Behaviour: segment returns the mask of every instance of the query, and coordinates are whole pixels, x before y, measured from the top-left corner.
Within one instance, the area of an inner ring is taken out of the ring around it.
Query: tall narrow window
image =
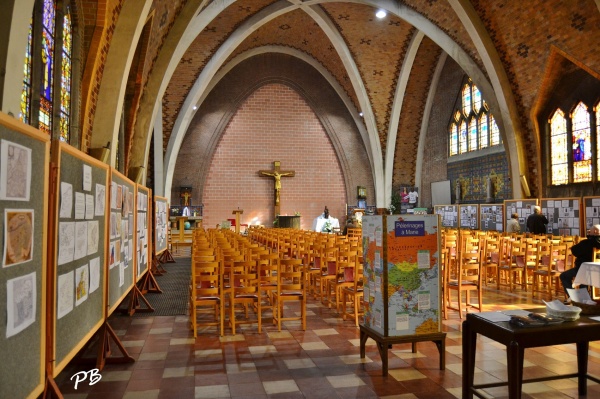
[[[21,121],[28,124],[30,121],[30,115],[31,93],[32,88],[31,81],[32,59],[32,20],[29,26],[27,47],[25,53],[24,72],[23,85],[20,103],[20,113],[19,117]]]
[[[463,120],[460,124],[459,127],[459,151],[460,153],[464,153],[468,151],[467,142],[467,128],[466,121]]]
[[[563,112],[559,109],[554,114],[550,120],[551,130],[551,180],[553,185],[568,184],[568,159],[567,136],[567,128],[566,119]]]
[[[583,103],[579,103],[572,114],[572,135],[573,157],[573,182],[588,182],[592,180],[592,167],[591,160],[592,156],[591,147],[590,115],[586,107]]]
[[[72,38],[72,33],[71,16],[68,8],[65,14],[63,24],[63,39],[61,67],[61,81],[60,104],[60,139],[63,141],[68,142],[70,137],[70,133],[71,97],[71,74]]]
[[[486,114],[483,114],[480,116],[479,123],[480,132],[479,137],[479,148],[481,149],[485,148],[489,146],[489,142],[488,119]]]
[[[599,156],[600,152],[600,102],[596,104],[595,108],[595,112],[596,118],[595,117],[596,125],[596,144],[597,148],[596,153],[597,157]],[[597,168],[598,172],[597,173],[597,179],[600,180],[600,168]]]
[[[478,135],[477,122],[476,118],[471,118],[470,122],[469,123],[469,151],[473,150],[478,148]]]
[[[491,140],[491,144],[492,146],[501,144],[501,138],[499,129],[495,121],[495,120],[494,116],[490,114],[489,117],[490,136]]]
[[[467,84],[463,87],[462,94],[462,98],[463,102],[462,106],[465,117],[471,112],[471,86]]]
[[[457,127],[456,123],[452,123],[450,129],[450,133],[449,152],[449,156],[452,156],[458,154],[458,138]]]
[[[467,83],[463,85],[460,94],[460,101],[455,110],[449,128],[449,156],[454,156],[484,149],[494,146],[498,146],[502,144],[500,133],[493,116],[489,111],[489,109],[479,90],[469,78]],[[456,151],[452,146],[457,142],[453,140],[453,134],[458,134],[458,147]],[[454,129],[455,124],[459,127],[456,133]]]
[[[44,0],[42,31],[42,52],[41,56],[42,64],[40,102],[39,129],[51,135],[52,127],[53,90],[54,67],[53,69],[54,59],[55,9],[55,3],[51,0]]]

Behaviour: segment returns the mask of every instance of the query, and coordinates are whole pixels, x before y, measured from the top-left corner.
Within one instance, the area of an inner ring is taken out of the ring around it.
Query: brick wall
[[[232,218],[232,209],[244,209],[242,223],[260,223],[270,227],[274,216],[274,178],[260,176],[258,170],[272,170],[275,159],[281,161],[281,170],[295,170],[295,177],[282,177],[281,204],[281,214],[302,213],[302,228],[310,229],[313,219],[321,213],[326,204],[332,216],[342,219],[346,202],[346,190],[341,169],[331,142],[315,114],[305,101],[293,90],[283,84],[268,84],[258,89],[242,104],[229,122],[218,144],[209,168],[202,198],[204,206],[204,227],[213,227],[224,219]]]

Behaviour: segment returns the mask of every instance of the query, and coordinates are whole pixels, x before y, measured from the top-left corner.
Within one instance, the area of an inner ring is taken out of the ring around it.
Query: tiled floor
[[[57,382],[65,398],[74,399],[112,398],[141,399],[166,398],[376,398],[403,399],[422,398],[461,398],[462,369],[461,348],[461,323],[456,312],[451,312],[449,320],[443,322],[443,330],[447,332],[446,349],[446,371],[439,370],[439,355],[435,344],[427,342],[418,344],[418,352],[413,354],[409,345],[396,345],[390,350],[389,377],[381,376],[381,361],[374,342],[368,341],[366,359],[359,358],[359,331],[351,321],[344,321],[333,311],[312,300],[309,304],[308,329],[302,332],[297,322],[286,322],[284,331],[279,332],[268,321],[260,335],[254,325],[244,325],[239,335],[220,338],[213,329],[204,330],[196,340],[192,337],[187,316],[111,317],[110,323],[135,362],[124,364],[108,364],[101,373],[102,379],[91,386],[86,379],[75,389],[71,375],[91,368],[75,361],[58,376]],[[577,368],[574,344],[525,350],[525,378],[576,372]],[[506,380],[506,357],[503,345],[479,337],[475,378],[478,383]],[[527,384],[523,386],[524,398],[577,398],[577,380],[567,379]],[[485,310],[531,307],[541,302],[531,302],[531,296],[499,292],[489,289],[484,294]],[[600,376],[600,344],[592,343],[590,349],[589,372]],[[509,397],[505,387],[486,390],[491,396],[501,398]],[[600,386],[590,382],[587,398],[600,397]]]

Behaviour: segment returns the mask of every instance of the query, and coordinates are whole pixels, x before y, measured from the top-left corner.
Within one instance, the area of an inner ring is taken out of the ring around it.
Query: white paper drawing
[[[74,307],[74,272],[73,270],[69,272],[58,276],[57,293],[57,319],[59,319],[66,315],[72,311]]]
[[[60,265],[74,261],[73,260],[75,248],[75,222],[60,222],[59,224],[58,239],[59,243],[58,244],[59,248],[58,253],[58,265]]]
[[[95,254],[98,250],[98,246],[100,239],[99,227],[99,223],[96,219],[91,221],[88,221],[87,234],[88,235],[87,240],[87,255]]]
[[[36,312],[36,271],[13,279],[7,280],[7,323],[6,336],[7,338],[17,334],[35,322]]]
[[[110,199],[110,208],[113,209],[117,208],[117,183],[115,182],[111,182]]]
[[[104,185],[100,184],[96,184],[95,203],[95,216],[100,216],[104,215],[105,206],[106,200],[106,188]]]
[[[30,201],[31,170],[32,166],[31,153],[31,149],[7,140],[2,139],[0,147],[0,199],[5,200],[26,201]]]
[[[30,261],[33,257],[34,233],[34,211],[22,209],[5,209],[4,216],[4,242],[3,265],[5,267],[11,266]]]
[[[73,205],[73,192],[71,184],[67,182],[61,182],[61,199],[59,215],[60,218],[71,218],[72,211]]]
[[[123,262],[120,262],[119,265],[119,287],[122,287],[124,284],[124,280],[125,270]]]
[[[89,290],[89,294],[91,294],[99,288],[100,282],[100,258],[98,257],[90,260],[89,266],[90,266]]]
[[[85,194],[85,219],[90,220],[94,218],[94,196],[90,194]]]
[[[76,192],[75,195],[75,219],[84,219],[85,215],[85,197],[84,193],[80,192]]]
[[[80,259],[86,256],[88,247],[87,244],[87,230],[88,222],[84,221],[80,222],[75,222],[75,243],[74,260]]]
[[[86,191],[91,191],[92,183],[92,170],[91,166],[83,164],[83,190]]]
[[[76,269],[75,274],[75,305],[78,306],[82,303],[88,298],[89,284],[89,272],[87,264]]]

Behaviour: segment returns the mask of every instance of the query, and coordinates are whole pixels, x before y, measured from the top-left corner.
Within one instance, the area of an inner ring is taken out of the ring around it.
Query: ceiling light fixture
[[[197,106],[193,106],[193,110],[197,110],[198,107]]]
[[[387,16],[387,12],[384,10],[378,10],[375,15],[376,15],[377,18],[382,19],[386,17]]]

